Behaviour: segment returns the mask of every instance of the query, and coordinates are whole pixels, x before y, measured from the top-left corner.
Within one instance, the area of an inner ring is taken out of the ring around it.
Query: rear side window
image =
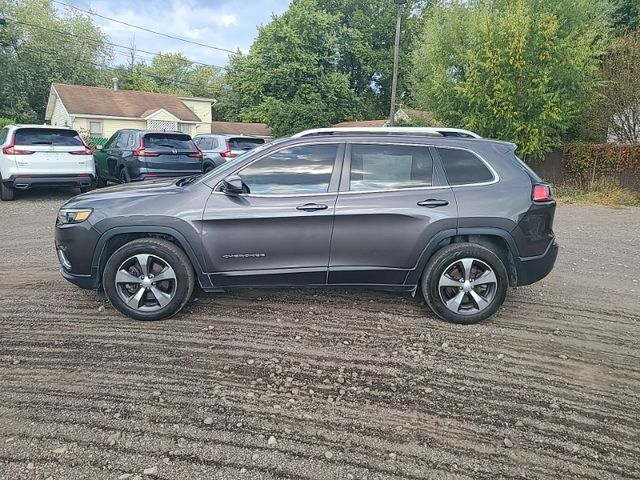
[[[73,130],[38,128],[29,128],[27,129],[18,129],[15,133],[15,145],[41,145],[64,146],[84,146],[83,142],[78,133]]]
[[[452,148],[437,148],[450,185],[459,185],[481,183],[493,181],[494,177],[492,173],[483,162],[473,153],[467,150]]]
[[[212,148],[212,139],[209,137],[198,137],[194,139],[194,143],[202,150],[211,150]]]
[[[410,188],[428,187],[432,185],[433,171],[433,162],[428,147],[401,145],[370,145],[354,144],[351,148],[351,167],[350,190],[358,192],[382,190],[392,190]]]
[[[232,150],[249,150],[254,148],[265,143],[264,139],[248,138],[244,138],[241,137],[237,138],[229,138],[229,145]]]
[[[189,135],[177,134],[154,133],[144,135],[144,144],[146,149],[163,150],[174,150],[190,152],[196,152],[197,148]]]
[[[4,127],[6,128],[3,128],[0,134],[0,144],[4,144],[6,140],[7,136],[9,130],[8,127]]]

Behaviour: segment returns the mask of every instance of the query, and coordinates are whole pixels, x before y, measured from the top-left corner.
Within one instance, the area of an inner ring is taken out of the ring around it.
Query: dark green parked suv
[[[128,129],[116,131],[104,146],[98,148],[94,155],[96,166],[97,187],[105,187],[108,181],[119,183],[126,183],[163,177],[181,177],[187,175],[199,174],[203,172],[203,155],[190,136],[180,132],[155,131]]]

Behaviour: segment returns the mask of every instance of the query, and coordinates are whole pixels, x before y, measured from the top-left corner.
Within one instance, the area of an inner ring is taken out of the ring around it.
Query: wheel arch
[[[183,250],[189,259],[192,267],[202,288],[209,288],[212,286],[209,278],[202,267],[202,263],[198,258],[194,250],[186,238],[178,231],[170,227],[158,226],[145,226],[143,227],[115,227],[105,232],[99,239],[95,249],[92,261],[92,271],[95,275],[99,284],[100,284],[106,262],[115,251],[124,245],[134,240],[142,238],[160,238],[168,241],[174,244]]]
[[[424,269],[428,261],[437,251],[446,246],[455,243],[461,243],[465,242],[483,246],[491,250],[499,256],[506,268],[509,276],[509,285],[513,287],[517,285],[517,272],[514,258],[518,257],[516,244],[510,233],[505,230],[497,228],[462,228],[455,230],[448,230],[441,232],[432,239],[423,251],[416,267],[408,273],[405,284],[414,285],[418,285]]]

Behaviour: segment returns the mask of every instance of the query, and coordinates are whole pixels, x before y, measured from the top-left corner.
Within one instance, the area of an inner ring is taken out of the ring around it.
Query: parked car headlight
[[[58,217],[58,224],[74,224],[83,222],[87,220],[90,216],[93,210],[94,209],[66,209],[64,208],[59,210]]]

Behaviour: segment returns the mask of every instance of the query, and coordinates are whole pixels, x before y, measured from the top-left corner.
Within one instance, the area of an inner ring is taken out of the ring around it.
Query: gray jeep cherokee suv
[[[434,313],[446,321],[469,324],[489,318],[503,304],[508,286],[528,285],[543,278],[551,271],[559,251],[552,228],[555,206],[549,186],[516,157],[514,144],[484,139],[446,136],[429,130],[400,132],[396,129],[386,134],[378,130],[367,133],[335,130],[305,133],[263,145],[202,176],[117,186],[74,197],[60,209],[55,231],[55,242],[64,277],[82,288],[96,289],[102,286],[112,305],[124,314],[139,320],[157,320],[175,315],[189,300],[196,280],[205,292],[218,292],[237,287],[334,286],[356,286],[412,292],[419,290]]]

